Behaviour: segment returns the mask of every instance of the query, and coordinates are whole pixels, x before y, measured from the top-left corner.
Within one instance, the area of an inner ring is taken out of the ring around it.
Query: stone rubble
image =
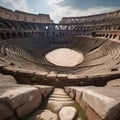
[[[73,107],[64,107],[60,110],[59,115],[61,120],[74,120],[74,118],[75,118],[77,114],[77,110]]]

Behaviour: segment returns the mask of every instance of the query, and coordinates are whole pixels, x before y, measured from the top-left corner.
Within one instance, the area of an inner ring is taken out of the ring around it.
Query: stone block
[[[37,88],[27,85],[23,85],[13,84],[15,85],[11,84],[13,85],[0,85],[0,91],[1,89],[0,94],[1,94],[0,99],[5,102],[13,109],[14,109],[26,103],[26,102],[30,102],[31,101],[40,95],[40,94]]]
[[[73,107],[70,106],[66,107],[62,107],[62,108],[59,113],[59,116],[61,120],[74,120],[77,114],[77,110]]]
[[[31,101],[29,101],[20,106],[16,109],[17,116],[20,118],[24,118],[25,117],[33,111],[38,108],[41,102],[42,98],[42,97],[40,94],[38,97]]]
[[[53,87],[52,86],[40,85],[32,85],[37,88],[41,94],[45,97],[49,95],[53,90]]]
[[[8,67],[4,67],[2,70],[2,73],[7,75],[11,75],[15,76],[16,72],[21,68]]]
[[[42,71],[38,71],[40,72],[36,72],[34,76],[35,78],[35,80],[39,80],[46,79],[46,78],[48,74],[48,72]]]
[[[97,87],[91,86],[87,86],[85,87],[67,87],[67,89],[70,88],[68,89],[73,89],[75,90],[76,98],[75,96],[75,101],[81,106],[88,116],[89,119],[92,120],[97,120],[97,119],[100,120],[102,119],[107,120],[114,120],[119,116],[120,116],[119,112],[120,110],[120,87]],[[92,119],[95,117],[96,119]],[[70,92],[70,91],[71,90],[67,91]]]
[[[29,120],[39,120],[37,119],[42,120],[58,120],[58,117],[56,113],[54,113],[47,109],[43,110],[40,110],[34,113],[33,116],[30,117]]]
[[[78,76],[76,75],[68,74],[67,78],[69,79],[67,80],[78,80]]]
[[[107,120],[113,120],[118,113],[119,115],[120,106],[120,92],[118,93],[119,92],[114,92],[117,91],[120,91],[120,88],[119,90],[115,89],[117,90],[106,89],[106,90],[103,88],[97,88],[99,89],[94,88],[92,89],[88,89],[83,92],[82,100],[86,102],[101,118]]]
[[[67,80],[68,78],[67,79],[67,74],[58,74],[57,77],[59,80]]]
[[[16,84],[17,83],[14,77],[10,75],[6,75],[0,74],[0,83],[3,84]]]
[[[14,114],[14,112],[9,106],[4,103],[0,103],[0,120],[6,119],[10,117]]]
[[[48,79],[53,80],[55,81],[57,76],[57,73],[56,73],[52,71],[47,75],[47,77]]]
[[[18,70],[16,74],[16,76],[23,77],[21,76],[26,77],[33,77],[33,76],[35,72],[36,71],[30,70],[20,69],[22,70]]]

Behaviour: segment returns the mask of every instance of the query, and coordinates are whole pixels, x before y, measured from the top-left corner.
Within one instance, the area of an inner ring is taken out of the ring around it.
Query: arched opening
[[[28,37],[32,36],[31,35],[30,31],[29,33],[28,31]]]
[[[5,39],[6,38],[4,33],[0,33],[0,35],[1,39]]]
[[[43,31],[42,33],[43,37],[45,34]]]
[[[96,37],[96,32],[93,32],[91,33],[92,37]]]
[[[27,37],[27,33],[25,31],[24,33],[24,37]]]
[[[33,33],[32,31],[31,36],[34,37],[34,32]]]
[[[52,32],[52,35],[55,36],[55,32]]]
[[[6,38],[8,39],[11,38],[11,35],[8,31],[6,34]]]
[[[39,36],[41,36],[41,32],[39,32]]]
[[[23,37],[21,32],[18,32],[18,37],[21,38]]]
[[[112,38],[112,34],[111,33],[109,38]]]
[[[17,36],[15,32],[12,33],[12,38],[16,38]]]
[[[105,37],[106,39],[108,37],[108,33]]]
[[[118,30],[120,30],[120,26],[119,25]]]
[[[116,33],[113,37],[114,40],[117,36],[117,35]]]

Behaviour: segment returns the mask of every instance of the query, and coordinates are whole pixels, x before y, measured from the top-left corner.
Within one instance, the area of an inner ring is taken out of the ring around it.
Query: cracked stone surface
[[[60,110],[59,115],[61,120],[74,120],[77,114],[77,110],[73,107],[64,107]]]
[[[45,109],[46,110],[41,110],[34,113],[35,114],[37,115],[34,115],[28,119],[31,120],[58,120],[58,118],[57,114],[54,113],[49,110]]]

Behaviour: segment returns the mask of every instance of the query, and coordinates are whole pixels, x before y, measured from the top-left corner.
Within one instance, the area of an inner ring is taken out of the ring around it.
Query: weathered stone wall
[[[79,17],[63,17],[61,21],[59,22],[64,24],[69,23],[79,23],[90,22],[99,21],[103,21],[107,19],[109,19],[120,18],[120,10],[117,11],[108,13],[107,13],[96,15],[85,16]]]
[[[49,15],[47,14],[40,14],[36,15],[36,14],[27,13],[19,11],[15,10],[17,11],[13,11],[2,7],[0,7],[0,17],[6,19],[10,20],[23,21],[28,22],[43,23],[53,23],[53,21],[51,20]]]

